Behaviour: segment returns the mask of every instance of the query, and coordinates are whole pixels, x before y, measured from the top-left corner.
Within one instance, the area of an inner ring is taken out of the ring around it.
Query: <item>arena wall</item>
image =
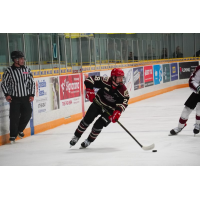
[[[95,75],[109,77],[113,67],[105,66],[104,69],[97,71],[91,71],[92,67],[84,68],[81,73],[57,75],[57,71],[49,75],[49,74],[38,77],[38,72],[34,71],[35,76],[36,90],[34,102],[32,104],[33,111],[31,119],[24,132],[26,137],[31,136],[52,128],[75,121],[80,120],[84,115],[91,103],[85,98],[85,90],[84,81],[87,77]],[[150,65],[138,66],[132,67],[134,66],[125,65],[117,66],[122,68],[125,74],[125,84],[129,92],[130,97],[129,104],[139,101],[180,88],[188,87],[188,79],[195,68],[199,63],[199,61],[195,62],[188,62],[188,64],[176,63],[177,62]],[[9,104],[6,100],[0,87],[0,146],[9,142]],[[99,91],[96,87],[95,92]]]

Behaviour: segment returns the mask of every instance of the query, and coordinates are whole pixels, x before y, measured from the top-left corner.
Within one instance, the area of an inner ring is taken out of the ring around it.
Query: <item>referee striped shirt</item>
[[[7,68],[7,69],[3,75],[1,86],[5,96],[12,96],[19,97],[30,96],[34,96],[35,94],[35,84],[30,68],[24,66],[16,67],[13,64],[12,66]]]

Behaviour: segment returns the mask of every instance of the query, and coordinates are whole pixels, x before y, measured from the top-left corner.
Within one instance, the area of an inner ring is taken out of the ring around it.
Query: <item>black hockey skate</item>
[[[18,132],[18,137],[22,139],[24,137],[24,133],[22,132]]]
[[[15,137],[11,137],[9,138],[10,144],[14,144],[15,142],[16,137],[15,139]]]
[[[173,136],[178,134],[178,133],[182,131],[182,129],[188,124],[185,124],[183,128],[181,128],[177,127],[171,130],[169,136]]]
[[[85,141],[81,143],[81,145],[80,149],[87,148],[90,144],[91,143],[87,138]]]
[[[198,134],[200,129],[200,124],[196,124],[198,123],[194,124],[195,128],[194,126],[193,132],[194,134]]]
[[[76,144],[78,142],[79,138],[77,136],[73,136],[72,140],[70,142],[70,148]]]

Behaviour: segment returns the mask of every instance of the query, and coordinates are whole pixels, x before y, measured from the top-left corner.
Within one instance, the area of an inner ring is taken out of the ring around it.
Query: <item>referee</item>
[[[30,68],[24,66],[25,59],[24,58],[24,54],[20,51],[13,51],[11,54],[11,58],[14,62],[12,66],[7,68],[7,69],[3,75],[3,79],[1,85],[3,91],[7,101],[10,103],[10,139],[9,139],[11,144],[15,142],[16,137],[18,136],[21,138],[25,137],[23,132],[29,121],[31,117],[32,110],[31,106],[31,102],[34,100],[35,90],[35,84]]]

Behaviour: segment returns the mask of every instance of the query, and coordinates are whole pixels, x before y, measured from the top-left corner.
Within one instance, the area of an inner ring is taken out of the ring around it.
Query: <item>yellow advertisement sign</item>
[[[73,38],[86,37],[92,37],[95,35],[92,33],[65,33],[64,32],[65,38]]]

